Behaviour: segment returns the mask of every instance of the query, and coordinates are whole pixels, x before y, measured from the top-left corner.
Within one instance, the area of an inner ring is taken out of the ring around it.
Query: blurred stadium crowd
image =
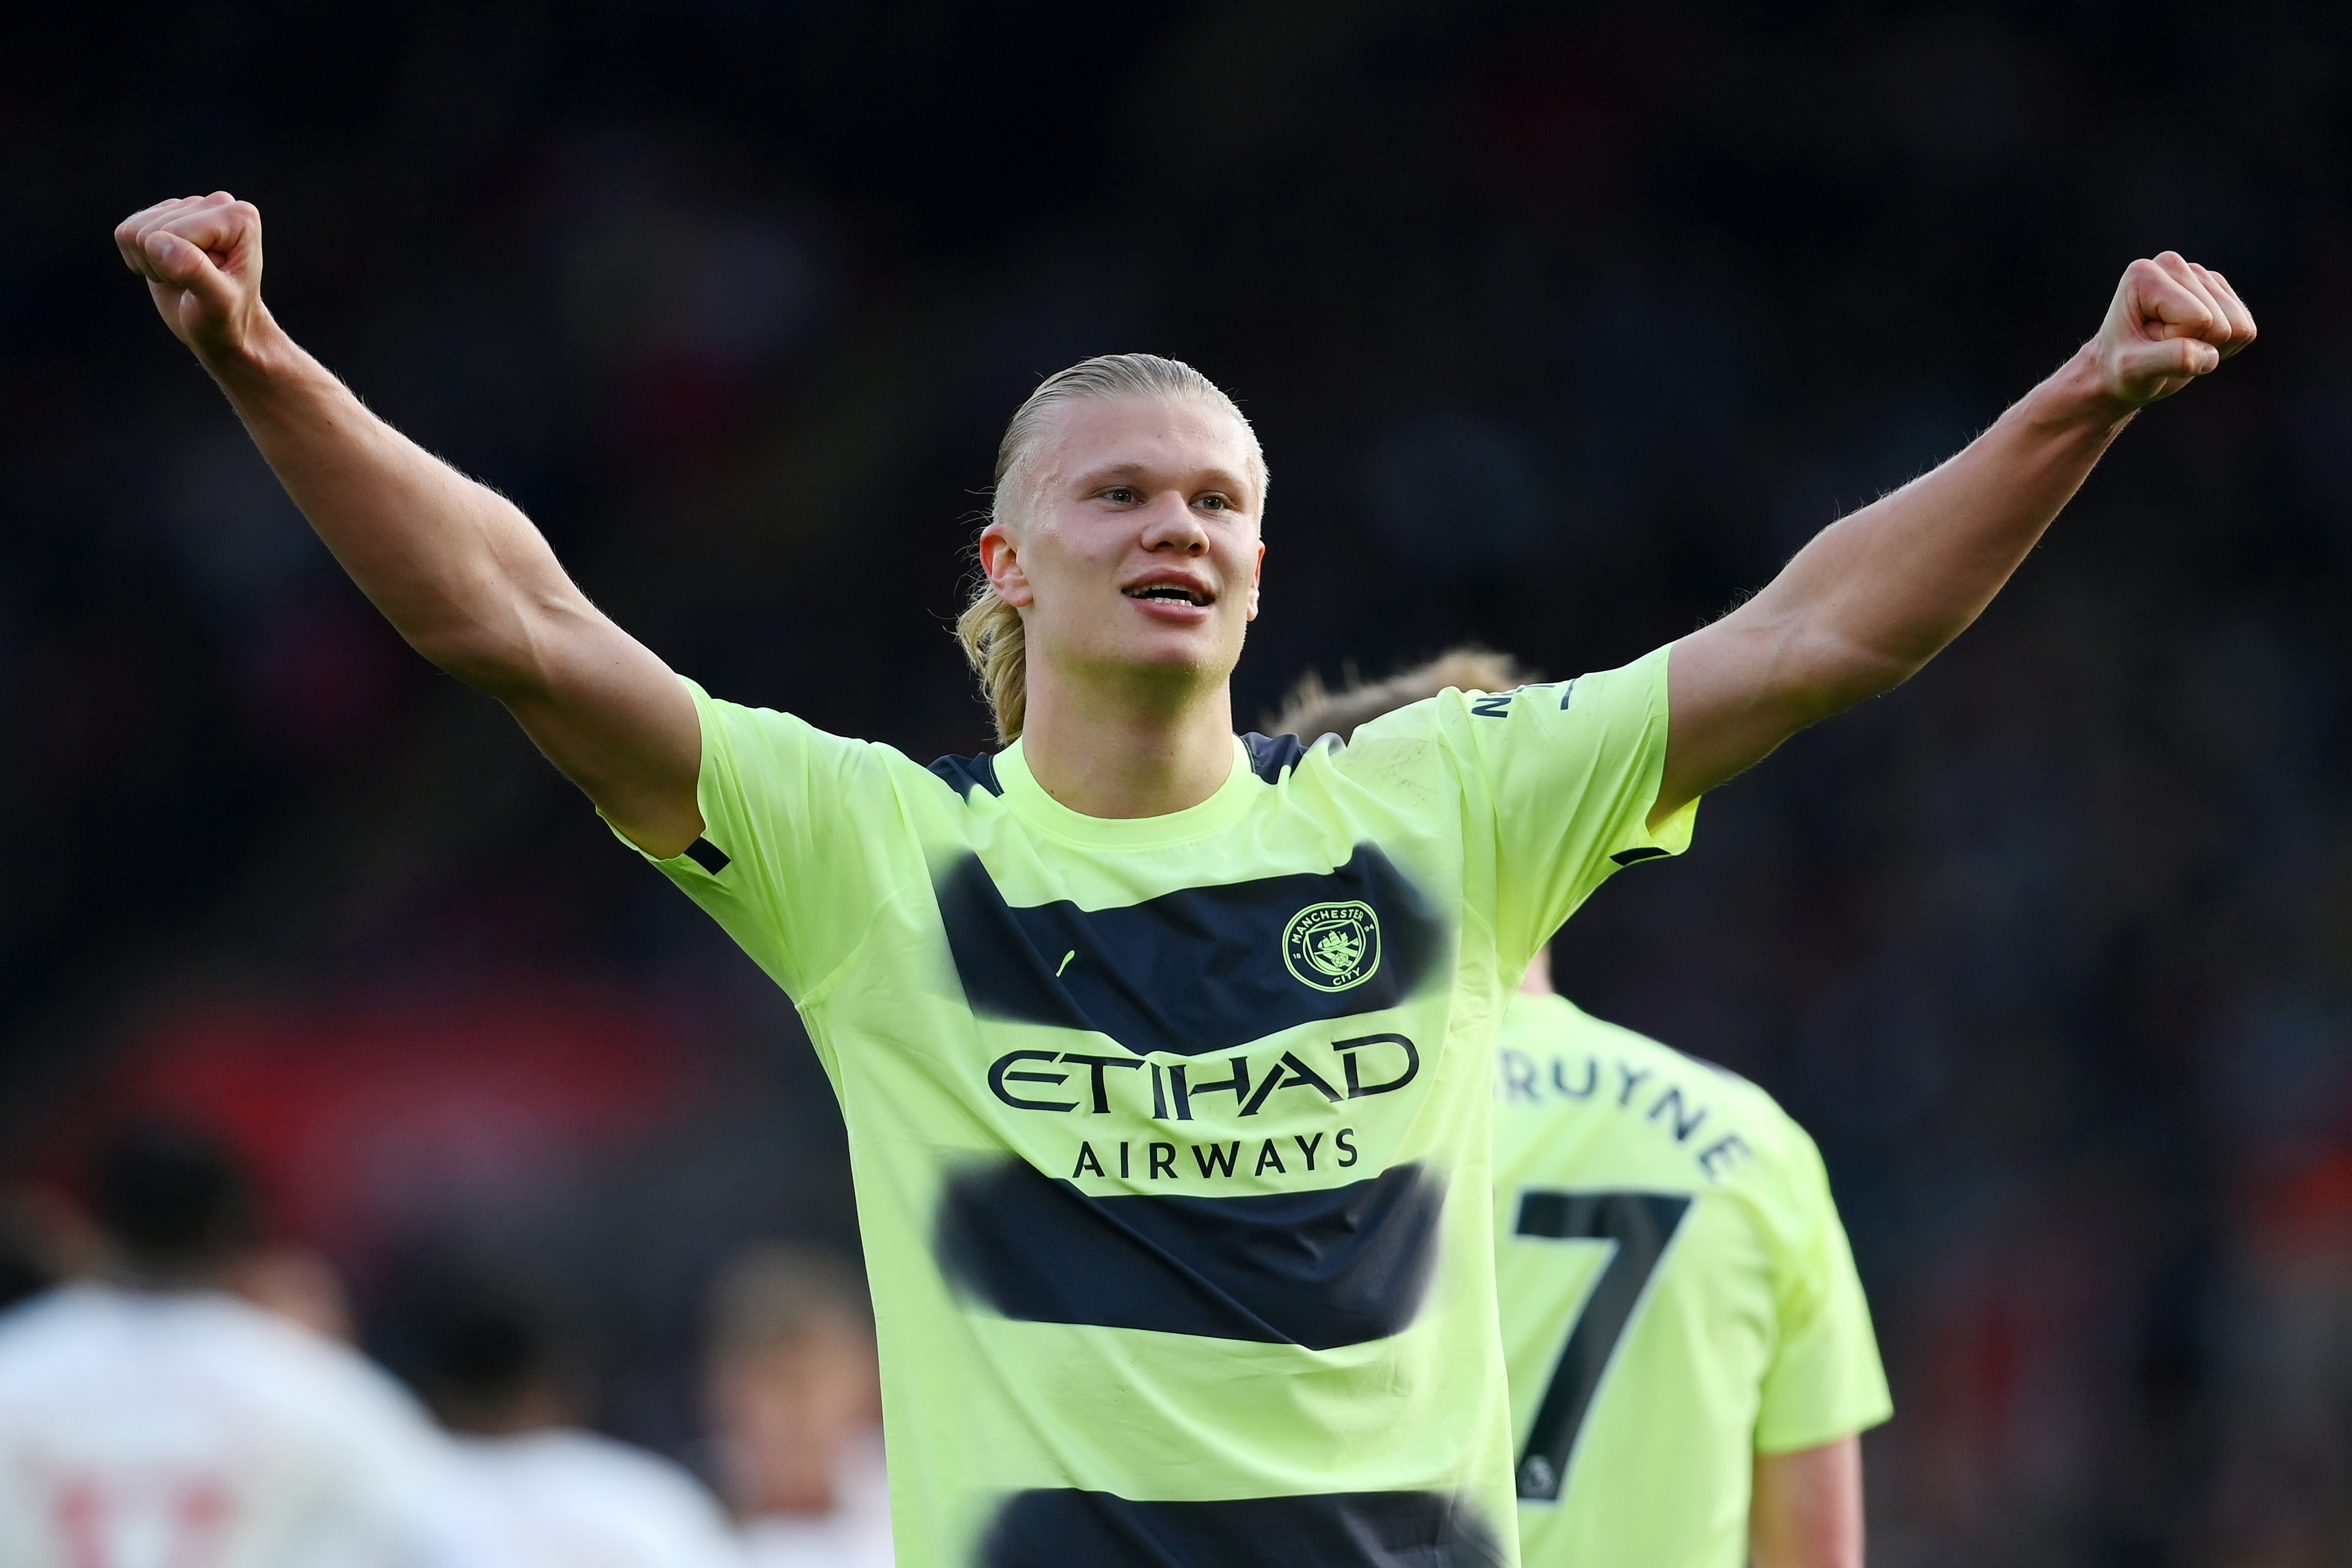
[[[1720,611],[1820,525],[1950,452],[2089,332],[2121,262],[2170,246],[2224,265],[2265,325],[2245,372],[2143,417],[1987,621],[1911,688],[1792,747],[1705,807],[1696,853],[1614,885],[1566,931],[1558,973],[1578,1001],[1761,1082],[1820,1137],[1885,1341],[1898,1416],[1867,1441],[1877,1562],[2315,1565],[2352,1551],[2352,838],[2344,673],[2352,666],[2352,403],[2334,353],[2352,331],[2333,296],[2352,235],[2352,19],[2320,6],[2193,7],[2075,0],[2029,6],[1646,6],[1591,20],[1537,4],[806,5],[593,5],[232,6],[152,28],[85,8],[27,19],[0,124],[16,230],[0,258],[14,372],[0,386],[9,487],[0,573],[0,800],[19,830],[0,873],[0,1157],[15,1181],[19,1288],[71,1263],[91,1157],[129,1119],[163,1117],[223,1137],[255,1174],[266,1235],[348,1283],[357,1340],[433,1396],[434,1358],[462,1340],[565,1346],[557,1411],[684,1461],[764,1512],[719,1460],[703,1367],[767,1239],[851,1258],[856,1236],[837,1120],[788,1009],[723,937],[622,849],[495,710],[410,657],[327,559],[110,252],[110,224],[159,195],[225,186],[264,205],[278,313],[386,416],[521,502],[614,617],[710,689],[929,756],[979,748],[986,725],[945,628],[1001,421],[1038,375],[1099,350],[1141,347],[1196,362],[1242,399],[1273,460],[1266,608],[1238,679],[1243,710],[1270,709],[1301,671],[1374,670],[1473,636],[1559,675],[1621,664]]]

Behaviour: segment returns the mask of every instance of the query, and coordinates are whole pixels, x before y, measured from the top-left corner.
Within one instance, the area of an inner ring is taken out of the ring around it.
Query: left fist
[[[2137,260],[2126,269],[2104,324],[2089,346],[2102,391],[2117,402],[2135,408],[2170,395],[2252,342],[2257,329],[2250,312],[2221,274],[2167,251],[2153,259]]]

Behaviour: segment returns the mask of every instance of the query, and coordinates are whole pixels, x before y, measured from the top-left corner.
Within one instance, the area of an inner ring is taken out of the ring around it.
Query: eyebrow
[[[1148,465],[1132,463],[1117,463],[1085,471],[1075,476],[1074,484],[1089,488],[1122,480],[1141,477],[1152,472]],[[1206,470],[1206,476],[1210,482],[1207,487],[1227,489],[1244,496],[1250,495],[1250,482],[1223,469]]]

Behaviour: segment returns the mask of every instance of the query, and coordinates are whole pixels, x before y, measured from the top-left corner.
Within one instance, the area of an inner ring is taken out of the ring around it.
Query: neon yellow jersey
[[[1538,944],[1619,864],[1683,847],[1690,813],[1649,832],[1667,734],[1664,651],[1619,671],[1494,695],[1451,691],[1364,727],[1351,745],[1237,738],[1230,779],[1205,802],[1170,816],[1113,821],[1066,810],[1033,780],[1021,750],[933,764],[698,695],[706,839],[662,866],[795,999],[844,1110],[879,1332],[897,1560],[908,1568],[1118,1563],[1449,1568],[1514,1561],[1507,1396],[1494,1307],[1487,1161],[1494,1038],[1511,983]]]
[[[1520,1543],[1527,1568],[1605,1563],[1612,1568],[1741,1568],[1746,1563],[1753,1457],[1814,1447],[1885,1421],[1892,1409],[1862,1290],[1814,1143],[1762,1090],[1734,1075],[1582,1012],[1560,997],[1516,997],[1508,1009],[1496,1059],[1494,1166],[1498,1288],[1517,1442]]]

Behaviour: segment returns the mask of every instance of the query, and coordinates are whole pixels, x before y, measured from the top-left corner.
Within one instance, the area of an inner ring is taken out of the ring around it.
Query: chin
[[[1219,680],[1230,674],[1238,659],[1239,648],[1198,632],[1184,631],[1173,635],[1162,634],[1132,639],[1115,650],[1107,650],[1104,661],[1154,678],[1198,681]]]

